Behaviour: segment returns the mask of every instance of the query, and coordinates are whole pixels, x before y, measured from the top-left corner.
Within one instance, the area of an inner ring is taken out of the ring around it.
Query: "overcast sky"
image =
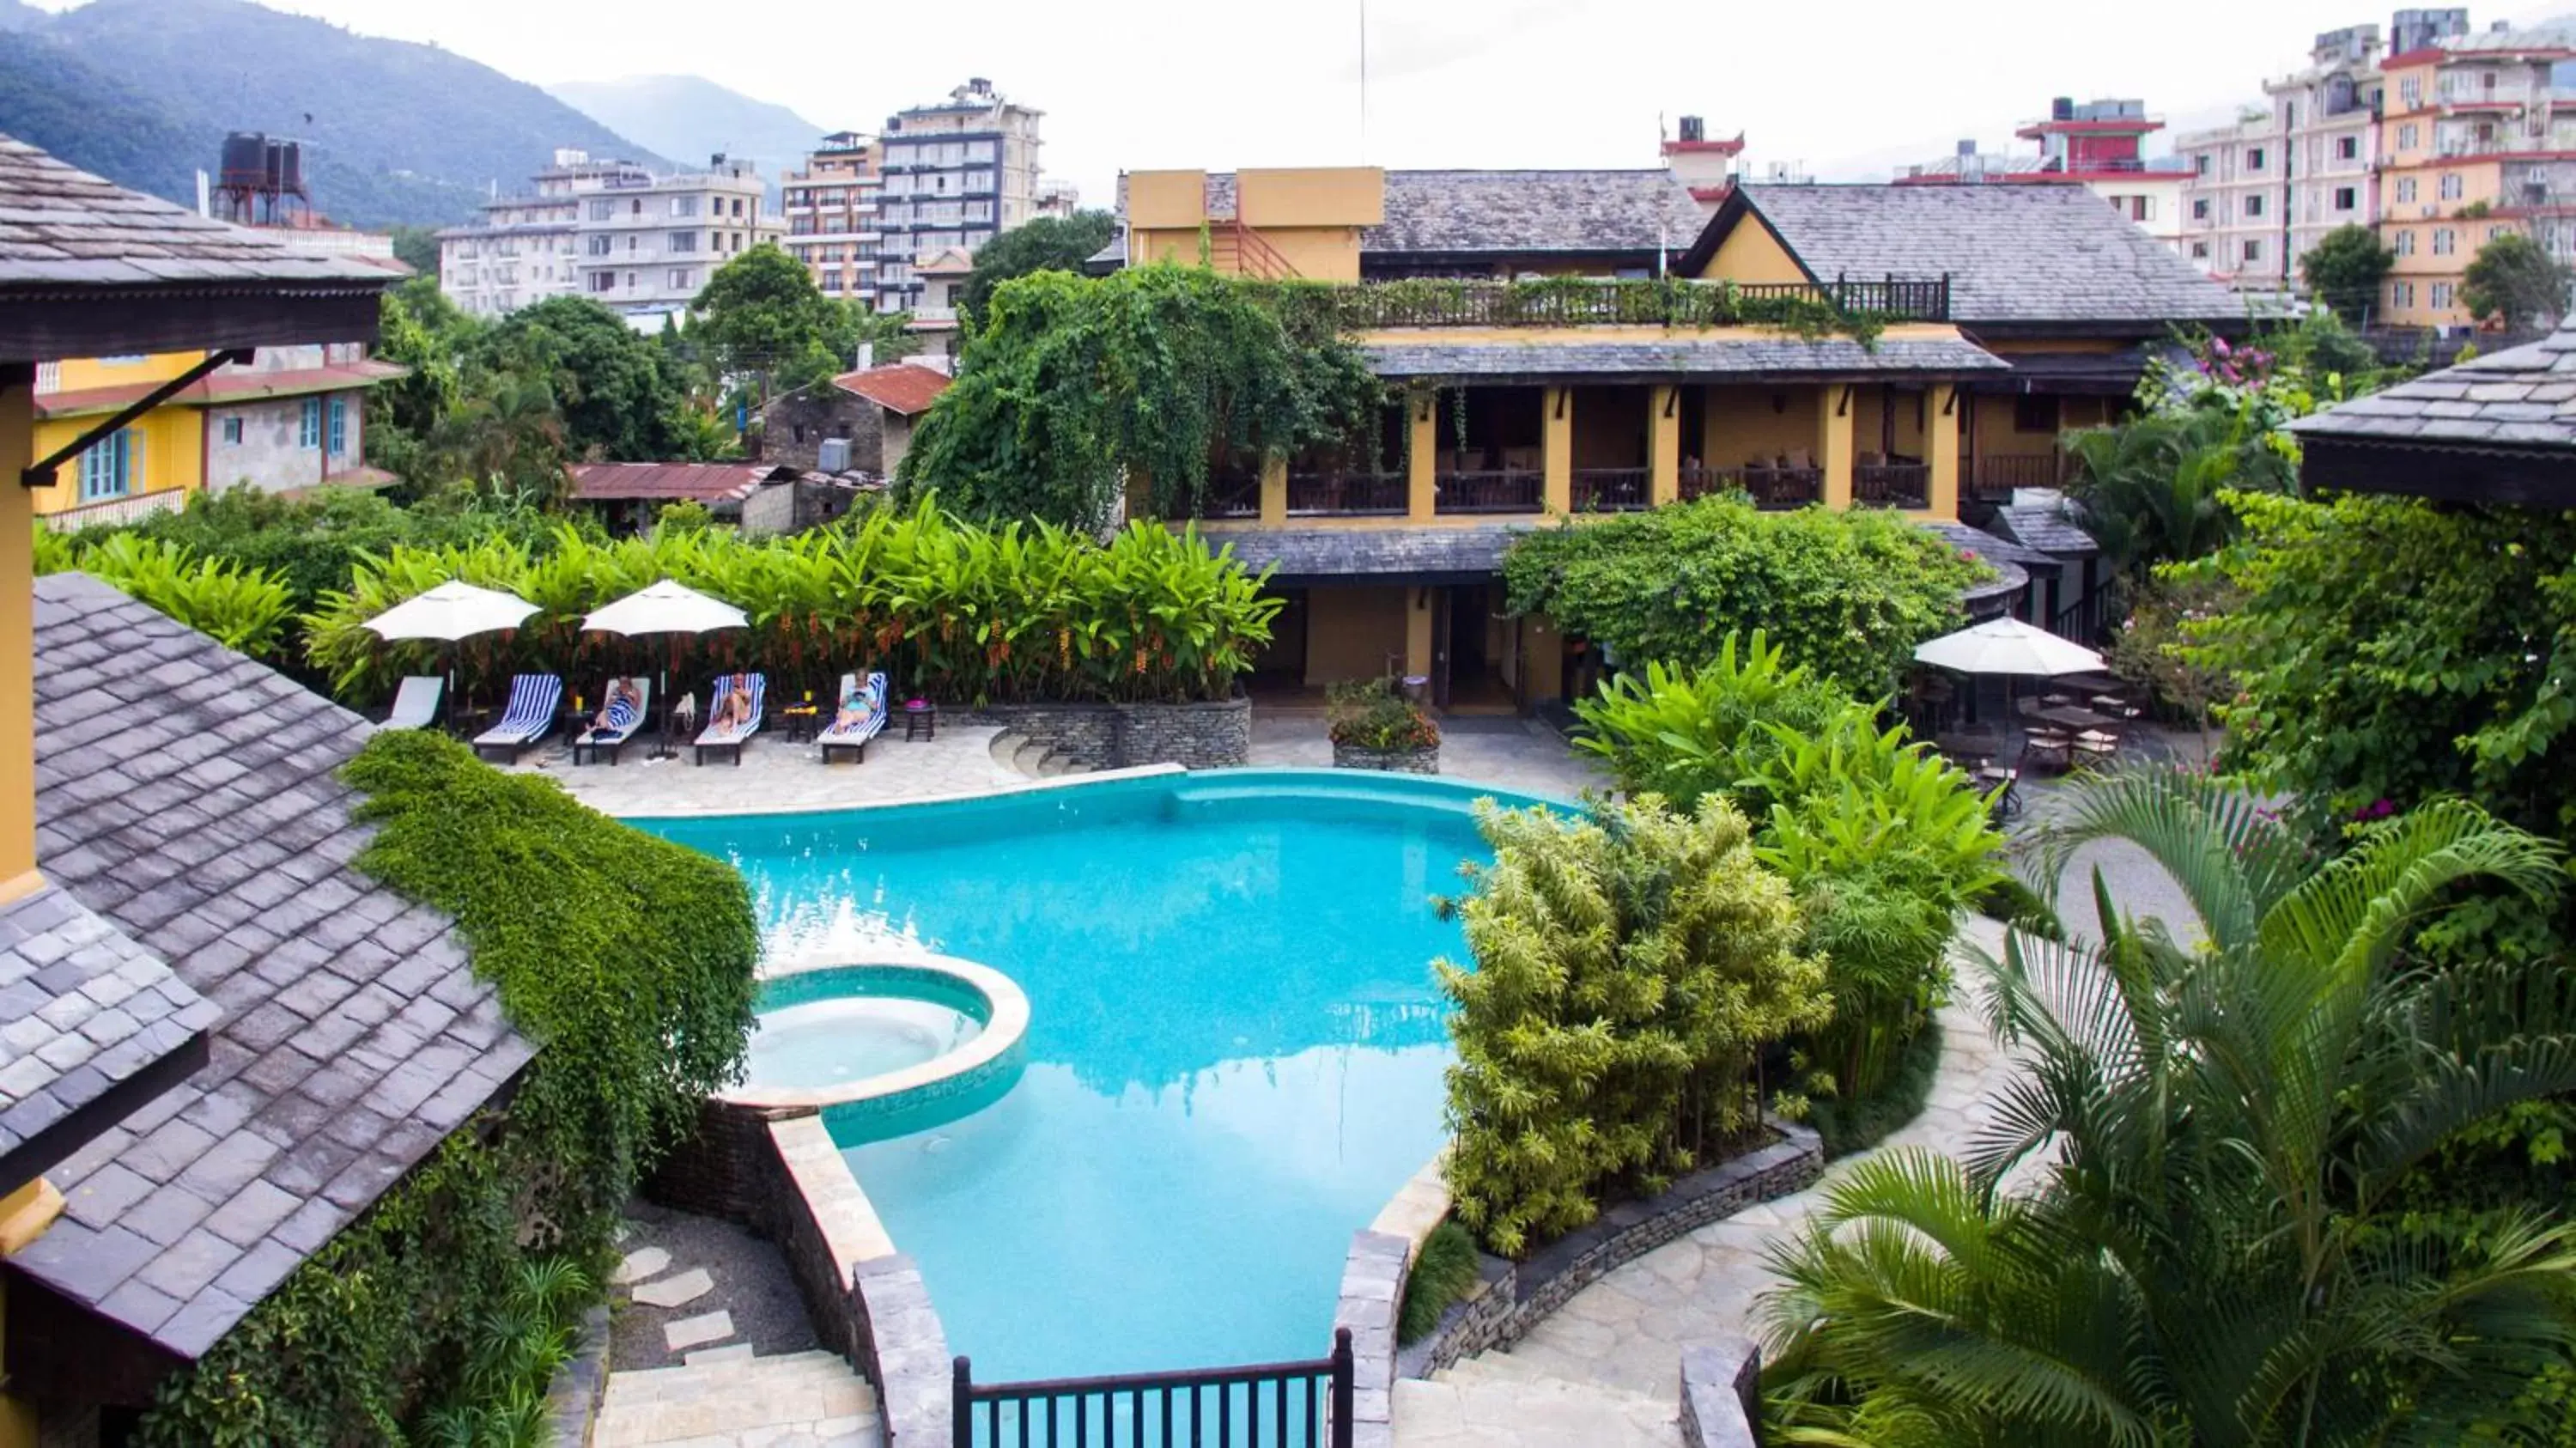
[[[1044,109],[1045,170],[1078,183],[1088,203],[1104,204],[1121,168],[1375,163],[1391,167],[1654,165],[1658,118],[1703,114],[1712,136],[1746,131],[1754,163],[1797,162],[1824,179],[1884,179],[1895,164],[1943,155],[1962,137],[1997,151],[2055,95],[2144,97],[2152,114],[2203,125],[2258,93],[2261,79],[2300,67],[2316,31],[2389,19],[2389,5],[2336,0],[1726,0],[1695,6],[1637,0],[1368,0],[1365,128],[1360,81],[1364,8],[1356,0],[1076,3],[1054,0],[873,4],[836,0],[430,0],[271,0],[362,32],[435,43],[536,83],[688,72],[793,109],[822,128],[876,129],[893,110],[939,97],[972,74],[988,77],[1009,97]],[[2473,8],[2476,25],[2576,11],[2570,3]]]

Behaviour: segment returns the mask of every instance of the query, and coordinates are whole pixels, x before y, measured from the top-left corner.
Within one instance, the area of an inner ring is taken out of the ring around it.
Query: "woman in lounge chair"
[[[751,675],[736,674],[726,677],[726,686],[720,693],[720,698],[710,715],[708,724],[709,730],[729,732],[739,729],[748,724],[752,714]]]
[[[618,733],[628,727],[641,708],[641,700],[633,680],[621,677],[612,680],[601,710],[593,718],[589,727],[592,733]]]
[[[838,711],[830,727],[830,732],[842,732],[854,727],[867,718],[871,710],[865,686],[853,675],[841,699]]]

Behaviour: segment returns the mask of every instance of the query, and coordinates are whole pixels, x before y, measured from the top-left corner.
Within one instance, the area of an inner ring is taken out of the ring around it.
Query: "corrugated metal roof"
[[[575,484],[572,496],[577,501],[692,500],[709,503],[742,500],[775,474],[791,471],[762,464],[730,463],[584,463],[570,468]]]

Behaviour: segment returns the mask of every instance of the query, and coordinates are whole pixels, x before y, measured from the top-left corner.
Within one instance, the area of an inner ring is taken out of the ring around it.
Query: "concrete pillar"
[[[1816,457],[1822,473],[1822,502],[1831,510],[1847,510],[1852,506],[1854,489],[1855,445],[1854,434],[1854,390],[1850,384],[1834,383],[1817,388],[1818,423]]]
[[[1571,493],[1573,409],[1572,388],[1549,387],[1542,390],[1542,457],[1545,511],[1554,514],[1569,514],[1573,511]]]
[[[1287,520],[1288,460],[1283,456],[1265,457],[1260,473],[1259,521],[1265,526],[1284,526]]]
[[[32,687],[33,499],[18,475],[34,460],[34,368],[24,364],[0,366],[0,902],[19,898],[41,887],[35,851]]]
[[[1405,588],[1406,624],[1405,675],[1415,677],[1430,677],[1433,666],[1433,589],[1426,585]]]
[[[1959,515],[1961,413],[1970,399],[1954,384],[1936,384],[1928,390],[1928,422],[1924,445],[1930,469],[1927,510],[1935,518],[1956,519]]]
[[[1408,420],[1408,521],[1428,522],[1436,516],[1436,457],[1438,442],[1438,416],[1440,401],[1437,392],[1427,391],[1407,396]]]
[[[1650,504],[1660,506],[1677,501],[1679,483],[1680,393],[1677,386],[1661,385],[1650,389],[1647,451],[1650,473]]]

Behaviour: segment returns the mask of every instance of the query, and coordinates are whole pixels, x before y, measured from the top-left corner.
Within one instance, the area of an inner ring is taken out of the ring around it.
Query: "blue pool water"
[[[906,1136],[847,1145],[850,1163],[899,1247],[919,1261],[955,1351],[973,1356],[979,1380],[1050,1377],[1314,1357],[1325,1347],[1347,1243],[1442,1141],[1443,1072],[1450,1059],[1431,959],[1464,956],[1457,927],[1435,918],[1430,897],[1459,890],[1458,864],[1483,852],[1462,786],[1318,771],[1238,771],[1120,781],[958,803],[816,815],[651,822],[645,827],[736,864],[750,881],[773,956],[881,951],[887,934],[1011,975],[1031,999],[1025,1074],[1007,1096],[971,1116]]]

